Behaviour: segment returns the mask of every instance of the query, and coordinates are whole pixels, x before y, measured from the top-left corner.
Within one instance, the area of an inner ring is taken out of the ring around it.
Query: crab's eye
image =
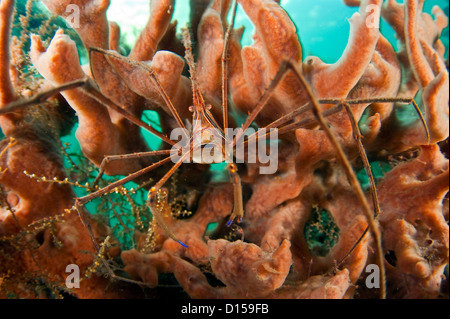
[[[189,106],[188,110],[191,112],[195,111],[194,110],[193,106]]]
[[[207,110],[211,110],[212,106],[213,105],[207,105],[206,108]]]

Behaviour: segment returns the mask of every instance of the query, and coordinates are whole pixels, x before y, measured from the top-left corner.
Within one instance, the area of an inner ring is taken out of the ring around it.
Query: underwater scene
[[[449,227],[449,26],[449,2],[442,0],[109,0],[0,0],[0,299],[448,299]]]

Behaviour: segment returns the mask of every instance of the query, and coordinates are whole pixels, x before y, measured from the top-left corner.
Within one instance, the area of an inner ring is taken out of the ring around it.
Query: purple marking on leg
[[[189,248],[189,246],[188,246],[181,241],[179,239],[178,243],[184,247],[187,248]]]

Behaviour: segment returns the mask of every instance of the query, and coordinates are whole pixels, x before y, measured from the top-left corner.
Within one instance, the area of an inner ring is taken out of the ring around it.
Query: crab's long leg
[[[76,198],[74,207],[76,210],[80,219],[87,229],[94,246],[97,252],[100,248],[97,242],[91,225],[82,207],[86,203],[94,199],[102,196],[112,191],[116,188],[144,174],[149,172],[154,169],[170,161],[172,157],[168,157],[145,168],[144,168],[117,181],[112,183],[105,187],[95,192],[79,198]]]
[[[106,97],[100,92],[89,82],[88,82],[84,88],[84,91],[91,97],[100,103],[122,115],[124,117],[131,122],[148,131],[154,135],[158,137],[163,141],[173,146],[175,142],[171,140],[166,136],[162,134],[156,130],[148,124],[138,118],[126,110],[117,105],[112,101]]]
[[[232,32],[236,14],[237,4],[236,0],[234,0],[232,8],[232,18],[231,22],[228,26],[224,39],[222,58],[222,97],[223,119],[223,129],[225,130],[228,126],[228,75],[229,45],[230,39]]]
[[[149,190],[148,195],[148,204],[153,215],[157,223],[170,238],[177,242],[184,247],[189,247],[178,239],[173,232],[166,223],[162,214],[161,209],[158,205],[158,200],[157,198],[158,192],[163,186],[168,179],[173,175],[176,170],[183,162],[188,156],[191,156],[192,152],[199,148],[201,146],[194,146],[196,147],[184,148],[184,152],[181,156],[168,172]]]
[[[84,85],[84,91],[91,97],[100,103],[113,110],[125,117],[127,120],[148,131],[168,144],[173,146],[175,142],[171,140],[166,136],[156,130],[150,125],[141,120],[126,110],[120,107],[103,95],[89,83],[89,80],[86,76],[86,78],[75,80],[50,89],[42,92],[29,99],[23,99],[12,102],[6,105],[0,111],[0,115],[15,112],[19,110],[42,102],[56,94],[63,91],[73,89]]]
[[[372,172],[371,167],[366,152],[362,143],[362,135],[358,125],[357,121],[351,108],[348,103],[344,102],[343,105],[347,113],[350,120],[352,126],[353,134],[355,140],[357,144],[359,153],[364,165],[367,174],[369,178],[370,185],[375,213],[375,218],[381,213],[375,182]]]
[[[421,122],[424,127],[427,138],[428,144],[430,144],[431,137],[429,129],[423,114],[419,107],[413,98],[391,98],[387,97],[387,98],[380,97],[380,98],[356,99],[350,99],[345,101],[333,99],[327,99],[319,100],[319,103],[324,104],[339,104],[343,102],[347,103],[349,105],[355,104],[378,103],[391,103],[395,102],[400,103],[406,103],[414,105],[415,110],[418,115]]]
[[[233,210],[229,220],[227,223],[227,226],[230,226],[233,221],[237,218],[239,223],[241,222],[244,214],[243,205],[242,189],[241,180],[239,174],[238,174],[236,165],[233,163],[227,164],[227,168],[230,174],[231,180],[233,187]]]
[[[327,117],[342,111],[344,102],[349,105],[358,104],[385,103],[398,103],[413,104],[423,125],[429,142],[430,138],[429,130],[421,111],[413,98],[408,98],[388,97],[386,98],[353,99],[346,100],[328,99],[320,99],[317,101],[321,104],[335,104],[337,105],[322,112],[323,117]],[[289,113],[284,115],[275,121],[262,128],[266,130],[270,128],[278,128],[278,133],[279,135],[307,126],[317,123],[317,119],[314,117],[309,117],[292,122],[283,126],[282,125],[294,119],[301,114],[311,110],[312,108],[310,104],[306,104]],[[250,141],[255,141],[262,138],[265,138],[270,132],[263,134],[259,134],[256,132],[248,137],[243,143],[247,143]]]
[[[287,60],[283,60],[278,71],[269,86],[259,100],[256,106],[251,112],[246,120],[242,126],[242,131],[237,134],[234,138],[232,143],[233,147],[235,146],[237,141],[241,138],[242,134],[247,130],[265,106],[270,98],[274,90],[284,77],[289,69],[288,68],[288,64]]]
[[[300,108],[286,115],[271,123],[266,126],[261,128],[267,131],[261,135],[260,130],[248,136],[248,137],[244,142],[244,144],[257,141],[258,139],[265,138],[270,134],[270,128],[278,128],[278,133],[279,135],[290,132],[303,127],[312,125],[317,123],[317,119],[314,117],[309,117],[292,122],[283,126],[282,125],[298,116],[298,115],[310,110],[311,110],[311,106],[309,104],[300,107]],[[333,107],[322,112],[323,117],[327,117],[342,111],[342,105],[340,104]]]
[[[380,271],[380,279],[381,283],[380,288],[380,297],[384,299],[386,296],[386,286],[385,277],[384,258],[382,253],[381,238],[380,232],[369,205],[364,194],[351,165],[337,139],[328,126],[321,112],[320,106],[311,89],[307,82],[303,76],[292,62],[286,60],[286,65],[293,73],[298,80],[299,80],[306,91],[310,101],[312,102],[314,116],[316,117],[320,125],[335,148],[338,156],[344,168],[349,181],[353,188],[356,195],[361,203],[368,222],[369,228],[375,240],[377,260]]]
[[[159,138],[163,141],[173,146],[176,143],[156,130],[148,124],[136,117],[125,109],[121,108],[98,91],[91,82],[88,77],[75,80],[36,94],[33,98],[17,100],[6,105],[0,109],[0,115],[15,112],[19,110],[42,102],[60,92],[72,89],[79,87],[83,87],[84,91],[91,97],[100,103],[113,110],[119,113],[131,122],[148,131]]]
[[[291,69],[286,61],[288,60],[283,60],[277,73],[272,81],[263,94],[255,107],[249,115],[242,127],[242,132],[236,135],[233,142],[233,147],[236,143],[236,142],[256,118],[265,106],[279,83],[282,81],[287,72]],[[360,99],[346,100],[345,102],[349,104],[379,103],[397,102],[404,103],[412,103],[424,127],[429,142],[430,140],[430,133],[422,112],[413,98],[397,98],[378,98]],[[274,127],[275,122],[285,122],[285,117],[292,118],[312,108],[307,106],[305,108],[301,107],[301,110],[297,109],[290,113],[285,115],[273,123],[269,124],[269,127]],[[325,99],[317,101],[322,104],[339,104],[343,102],[342,100],[334,99]],[[291,130],[296,126],[292,125]]]
[[[17,100],[6,105],[0,109],[0,115],[14,112],[26,107],[44,102],[47,99],[62,91],[73,89],[84,85],[88,82],[88,78],[86,76],[85,78],[65,83],[61,85],[41,92],[32,97],[33,98]]]
[[[104,55],[110,57],[118,59],[130,64],[134,66],[142,68],[147,71],[153,80],[154,83],[158,89],[164,101],[169,109],[171,114],[176,121],[179,127],[183,129],[182,132],[187,132],[186,128],[177,111],[173,104],[168,95],[161,84],[156,73],[152,67],[140,61],[133,60],[118,54],[113,51],[103,50],[105,49],[91,47],[89,49],[89,53],[90,57],[93,51]],[[92,61],[92,59],[89,60]]]
[[[370,188],[372,195],[373,204],[375,212],[374,218],[376,218],[380,215],[381,211],[378,198],[377,190],[369,161],[366,153],[362,143],[362,136],[358,125],[349,104],[345,102],[342,103],[348,115],[351,122],[354,138],[357,143],[360,156],[364,164],[365,170],[369,178]],[[340,267],[341,264],[351,255],[353,251],[357,246],[363,239],[370,229],[368,225],[357,241],[341,260],[336,264],[336,268]]]
[[[94,232],[92,228],[92,226],[88,219],[87,215],[83,209],[83,203],[79,202],[76,198],[73,208],[74,209],[75,209],[77,213],[79,218],[88,231],[88,233],[92,243],[93,243],[94,247],[97,252],[101,249],[95,237]]]
[[[318,122],[337,152],[337,155],[345,169],[346,174],[355,193],[361,203],[368,222],[368,226],[374,238],[376,245],[376,252],[378,265],[380,269],[381,281],[380,292],[381,298],[385,298],[386,294],[384,261],[382,251],[381,240],[381,236],[373,215],[369,205],[358,181],[351,165],[337,139],[328,126],[323,115],[332,115],[324,113],[331,110],[334,113],[341,109],[341,105],[336,106],[334,110],[330,109],[322,113],[319,103],[324,101],[318,101],[315,97],[309,85],[294,63],[288,60],[283,60],[275,77],[260,99],[256,106],[250,114],[243,126],[240,134],[236,135],[233,141],[233,146],[253,121],[266,104],[272,93],[288,71],[291,71],[304,88],[309,98],[312,108],[311,108],[316,122]],[[289,127],[291,129],[298,127],[300,122],[306,122],[300,121],[286,125],[284,128]],[[306,107],[294,112],[294,114],[298,114],[310,108]],[[274,127],[277,123],[272,123],[268,125]],[[287,117],[294,117],[291,112]],[[278,124],[285,121],[280,119]],[[412,101],[408,99],[408,104]],[[259,137],[253,136],[253,139]]]
[[[164,159],[153,164],[140,170],[125,177],[117,181],[112,183],[105,187],[97,191],[92,193],[76,199],[76,203],[81,206],[94,199],[104,195],[112,191],[116,188],[128,182],[133,180],[142,175],[147,173],[160,166],[169,162],[171,159],[170,155]]]
[[[171,151],[169,150],[156,150],[158,151],[141,152],[128,154],[118,155],[105,155],[101,163],[100,167],[99,172],[93,183],[94,188],[104,173],[106,168],[107,164],[113,161],[130,159],[148,157],[162,155],[169,155]]]
[[[282,116],[278,119],[272,122],[263,128],[267,129],[274,128],[275,128],[279,127],[288,122],[294,119],[301,114],[302,114],[312,109],[308,102],[293,111],[287,114]]]
[[[110,192],[116,188],[146,173],[147,173],[160,166],[172,160],[171,156],[169,156],[164,159],[125,177],[91,194],[76,199],[74,206],[78,214],[80,219],[87,229],[94,246],[97,251],[100,249],[95,237],[92,227],[85,213],[82,208],[83,205],[92,200]],[[178,240],[174,234],[166,224],[162,215],[158,208],[153,206],[157,203],[151,200],[156,197],[149,195],[149,206],[158,224],[168,235],[170,237],[185,247],[187,247],[185,244]],[[177,162],[150,191],[149,194],[156,194],[155,190],[156,186],[159,190],[167,180],[182,163],[185,158],[190,155],[190,152],[185,152]],[[169,151],[164,150],[160,151],[139,153],[114,156],[114,159],[126,158],[141,157],[145,154],[149,156],[156,155],[161,155]],[[103,263],[112,277],[117,279],[121,279],[121,276],[116,276],[105,261]]]
[[[254,142],[259,139],[264,138],[271,132],[266,129],[274,128],[279,128],[278,134],[280,134],[291,131],[309,124],[317,123],[316,119],[311,117],[293,122],[282,127],[282,125],[290,121],[295,119],[299,115],[311,110],[311,106],[308,102],[293,111],[289,113],[284,115],[278,119],[261,128],[266,130],[266,133],[262,134],[258,131],[248,136],[248,138],[243,143],[247,143],[251,141]],[[341,106],[331,108],[323,113],[324,116],[328,116],[337,113],[342,110]],[[324,113],[327,112],[327,114]]]

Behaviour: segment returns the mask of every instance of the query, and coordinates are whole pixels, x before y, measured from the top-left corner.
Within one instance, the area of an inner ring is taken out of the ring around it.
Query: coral
[[[445,294],[443,274],[449,260],[448,195],[448,159],[444,150],[449,134],[449,81],[441,35],[449,20],[437,5],[430,14],[423,12],[423,0],[406,0],[403,5],[393,0],[344,0],[345,5],[360,9],[349,18],[350,31],[346,48],[336,63],[327,63],[317,56],[305,56],[298,34],[302,34],[277,0],[236,0],[256,28],[251,45],[241,46],[243,30],[226,19],[234,1],[191,1],[190,34],[186,30],[181,38],[172,19],[175,0],[151,0],[149,20],[127,56],[120,45],[122,36],[119,24],[106,19],[109,0],[41,1],[52,14],[66,18],[72,29],[58,29],[47,44],[45,27],[31,34],[24,24],[23,37],[11,37],[15,1],[5,0],[0,5],[0,126],[5,136],[0,148],[0,296],[42,298],[72,295],[81,298],[157,296],[168,273],[191,298],[374,298],[436,298]],[[243,160],[218,171],[198,163],[168,165],[172,147],[178,142],[170,133],[179,126],[194,131],[192,142],[209,140],[211,129],[224,126],[237,129],[242,121],[242,127],[278,128],[277,171],[271,174],[260,173],[265,164],[261,157],[252,163],[249,145]],[[66,286],[66,265],[75,264],[82,270],[80,289]],[[377,12],[395,31],[398,43],[394,45],[378,28],[378,17]],[[381,287],[369,287],[367,266],[376,266],[380,271]],[[79,145],[81,153],[68,152],[64,142],[70,132],[75,132],[71,142]],[[389,169],[374,179],[369,166],[377,162]],[[145,140],[144,129],[163,141],[158,147]],[[363,189],[354,177],[367,174],[370,187]],[[69,4],[79,8],[79,20],[70,20]],[[79,47],[70,34],[75,30],[84,48]],[[402,119],[402,110],[412,110],[412,119]],[[199,129],[191,114],[204,116]],[[157,125],[146,117],[149,111],[158,117]],[[24,49],[25,37],[30,39],[30,51]],[[89,64],[84,66],[80,53],[88,56]]]
[[[391,270],[398,290],[405,290],[405,297],[415,298],[426,296],[434,296],[439,293],[441,278],[449,252],[448,225],[442,212],[442,204],[445,196],[448,191],[448,161],[440,152],[438,146],[423,146],[417,158],[409,162],[401,164],[387,174],[379,186],[380,203],[384,213],[380,217],[380,222],[383,228],[384,244],[385,249],[392,251],[397,258]],[[422,207],[418,211],[417,207]]]
[[[2,115],[1,128],[6,137],[1,144],[1,165],[3,169],[0,177],[2,196],[2,208],[0,212],[0,240],[2,287],[0,295],[32,298],[50,296],[58,297],[67,290],[65,284],[67,275],[66,268],[60,265],[76,264],[81,272],[87,274],[76,295],[83,298],[120,297],[114,290],[107,291],[108,281],[91,273],[94,269],[90,270],[96,258],[97,251],[86,228],[72,208],[75,194],[69,184],[46,183],[39,179],[32,179],[29,175],[38,177],[44,180],[48,177],[61,181],[67,179],[58,143],[58,132],[64,124],[64,117],[57,113],[64,111],[53,102],[42,108],[14,116]],[[18,98],[10,80],[4,73],[9,70],[9,59],[5,57],[6,64],[2,71],[2,106]],[[2,21],[8,22],[12,14],[14,1],[6,1],[1,4]],[[102,242],[108,234],[108,230],[100,224],[92,221],[97,239]],[[9,52],[8,48],[8,24],[3,24],[2,54]],[[21,283],[28,283],[29,287],[21,287]]]

